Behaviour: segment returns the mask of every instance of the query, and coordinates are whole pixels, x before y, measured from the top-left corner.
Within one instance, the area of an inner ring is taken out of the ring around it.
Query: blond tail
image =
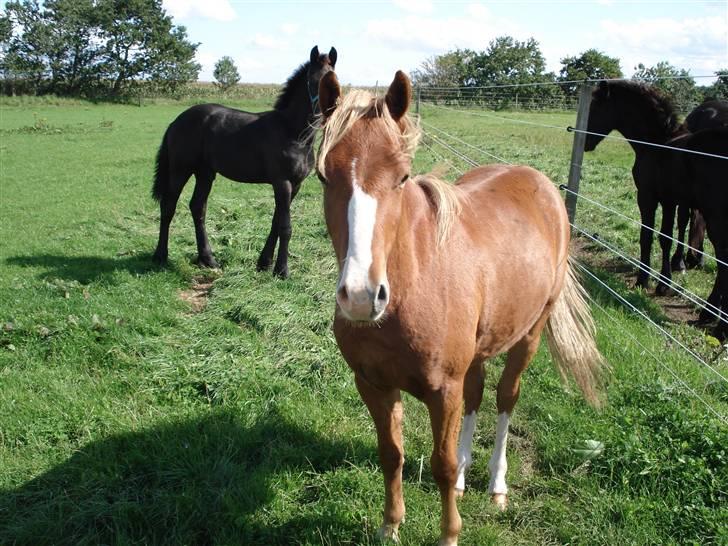
[[[602,403],[601,385],[607,366],[595,343],[595,327],[586,298],[586,292],[579,282],[569,262],[561,293],[548,319],[546,327],[546,335],[549,348],[563,382],[566,382],[569,375],[574,379],[588,402],[595,407],[600,407]]]

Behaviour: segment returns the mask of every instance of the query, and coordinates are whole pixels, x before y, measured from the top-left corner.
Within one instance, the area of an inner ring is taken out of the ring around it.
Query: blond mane
[[[402,117],[398,124],[391,116],[384,100],[378,99],[369,91],[361,90],[353,90],[340,98],[335,110],[325,122],[322,139],[317,161],[318,171],[325,175],[325,163],[327,155],[343,138],[356,122],[366,117],[375,115],[384,121],[387,127],[401,142],[403,152],[412,160],[422,135],[420,125],[408,116]],[[413,181],[424,189],[437,212],[437,240],[439,245],[445,242],[454,224],[462,209],[458,188],[431,173],[415,177]]]

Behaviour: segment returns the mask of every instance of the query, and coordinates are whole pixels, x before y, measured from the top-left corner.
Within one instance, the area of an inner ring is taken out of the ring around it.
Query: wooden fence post
[[[420,112],[421,92],[421,85],[417,85],[416,102],[416,108],[415,112],[418,116]]]
[[[582,132],[575,132],[573,139],[571,159],[568,181],[568,191],[565,197],[565,202],[569,220],[572,224],[575,218],[577,201],[577,195],[579,191],[579,187],[586,134]],[[592,89],[586,82],[580,85],[579,101],[575,128],[579,131],[585,131],[587,128]]]

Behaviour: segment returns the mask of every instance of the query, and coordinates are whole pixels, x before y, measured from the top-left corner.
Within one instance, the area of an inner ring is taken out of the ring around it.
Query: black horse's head
[[[328,54],[320,54],[318,46],[314,46],[310,54],[310,61],[307,76],[307,86],[311,102],[318,110],[318,92],[320,79],[327,73],[334,70],[337,59],[337,50],[332,46]]]
[[[587,130],[591,133],[598,133],[605,136],[615,128],[615,116],[613,110],[613,106],[610,85],[608,81],[602,81],[592,94],[592,100],[590,106]],[[587,134],[584,149],[588,152],[594,150],[604,137],[594,134]]]

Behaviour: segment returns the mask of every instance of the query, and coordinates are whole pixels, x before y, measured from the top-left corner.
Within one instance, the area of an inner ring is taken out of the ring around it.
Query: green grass
[[[158,210],[149,196],[153,158],[166,125],[185,107],[172,102],[140,107],[60,101],[2,104],[0,135],[0,544],[370,544],[379,523],[383,494],[372,424],[331,333],[336,267],[322,215],[320,186],[312,176],[294,202],[289,281],[253,270],[270,223],[273,195],[269,186],[240,185],[218,178],[207,209],[210,239],[224,273],[212,276],[190,264],[195,253],[193,227],[186,206],[192,184],[184,192],[172,230],[169,269],[154,268],[149,260],[156,240]],[[596,309],[600,346],[615,370],[608,389],[610,404],[599,414],[587,407],[577,394],[563,390],[543,348],[526,374],[508,449],[511,508],[501,515],[488,503],[487,464],[496,421],[493,389],[503,363],[498,359],[488,365],[488,386],[476,435],[470,487],[460,505],[464,523],[461,544],[631,544],[726,543],[727,429],[642,349],[624,339],[626,329],[724,415],[728,407],[727,388],[592,285],[592,294],[617,319],[613,321]],[[425,119],[512,161],[533,164],[560,181],[566,176],[570,143],[568,134],[425,110]],[[403,544],[433,544],[438,536],[439,496],[428,467],[431,434],[424,406],[407,397],[405,491],[408,514],[401,533]],[[635,216],[627,152],[609,145],[587,160],[605,171],[586,178],[583,190]],[[666,321],[647,294],[630,291],[618,277],[600,272],[602,278],[726,372],[726,365],[695,329]],[[577,217],[626,245],[637,245],[632,233],[581,207]],[[194,314],[179,293],[200,280],[214,280],[205,310]],[[604,442],[605,453],[589,462],[574,451],[588,438]],[[569,114],[527,114],[554,124],[572,124]],[[431,168],[434,159],[424,150],[417,158],[416,171]],[[697,272],[694,278],[707,287],[711,275]],[[254,109],[266,106],[255,101],[238,105]]]

